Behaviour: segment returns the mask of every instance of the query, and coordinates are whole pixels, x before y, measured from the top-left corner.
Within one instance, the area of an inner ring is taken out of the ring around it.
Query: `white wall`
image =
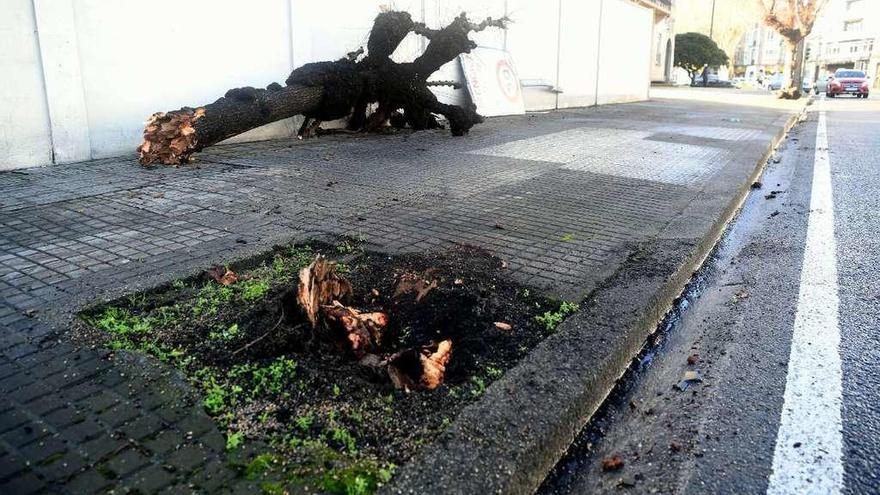
[[[34,13],[31,0],[4,0],[0,17],[0,170],[52,163],[52,147],[49,129],[49,118],[46,103],[38,43],[34,35],[35,27]]]
[[[600,11],[601,5],[599,1],[565,0],[562,2],[560,44],[560,69],[559,86],[562,91],[559,95],[558,108],[588,106],[596,103],[596,87],[599,58]],[[603,24],[608,25],[613,19],[603,18]]]
[[[600,66],[598,88],[598,104],[605,104],[647,99],[650,85],[650,70],[652,41],[653,13],[647,9],[628,2],[605,0],[603,4],[603,25],[601,31],[600,54]]]
[[[143,123],[152,112],[212,102],[230,88],[248,85],[259,87],[284,80],[293,68],[311,61],[336,59],[366,43],[372,21],[382,6],[408,11],[434,28],[447,23],[464,10],[473,20],[508,15],[514,22],[506,32],[492,28],[471,36],[482,46],[509,49],[522,79],[545,79],[551,87],[525,89],[527,109],[550,109],[647,98],[652,24],[651,11],[622,0],[262,0],[253,3],[235,0],[6,0],[0,18],[0,73],[5,74],[0,91],[0,170],[129,154],[140,143]],[[296,122],[289,118],[236,137],[237,141],[289,137],[295,134]],[[411,34],[395,54],[396,61],[413,60],[426,42]],[[451,63],[437,78],[461,77],[457,66]],[[599,6],[603,4],[602,53],[599,49]],[[447,91],[450,102],[464,99],[464,93]]]

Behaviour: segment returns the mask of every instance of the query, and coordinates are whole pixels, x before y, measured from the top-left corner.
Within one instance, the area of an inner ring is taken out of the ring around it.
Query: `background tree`
[[[724,52],[731,55],[727,66],[732,77],[734,73],[734,64],[733,55],[746,32],[757,24],[761,22],[763,13],[761,7],[756,2],[739,0],[686,0],[675,0],[675,25],[677,30],[681,32],[695,32],[709,35]]]
[[[782,92],[781,97],[795,99],[800,98],[803,78],[803,64],[805,48],[805,38],[810,34],[819,13],[828,0],[756,0],[763,9],[765,24],[779,33],[787,42],[791,56],[789,63],[791,68],[788,88]]]
[[[675,65],[684,69],[694,84],[696,76],[700,74],[704,65],[707,64],[711,67],[717,67],[728,64],[729,59],[726,53],[722,50],[706,35],[691,32],[676,35],[675,42]]]

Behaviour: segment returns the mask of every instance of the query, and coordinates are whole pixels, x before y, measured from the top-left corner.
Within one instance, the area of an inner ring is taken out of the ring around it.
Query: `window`
[[[844,31],[851,32],[861,32],[863,28],[863,19],[858,19],[860,20],[848,21],[844,22]]]
[[[662,39],[663,37],[662,33],[658,33],[657,37],[657,41],[656,58],[655,64],[659,66],[662,62],[662,52],[663,46]]]

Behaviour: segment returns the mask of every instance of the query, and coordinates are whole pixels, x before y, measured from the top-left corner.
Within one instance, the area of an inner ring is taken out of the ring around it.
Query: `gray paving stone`
[[[775,109],[739,107],[736,121],[718,122],[714,104],[671,100],[489,120],[461,140],[441,131],[385,136],[329,136],[305,142],[274,141],[211,147],[199,156],[199,167],[145,169],[127,157],[0,173],[0,377],[0,459],[11,460],[0,494],[63,490],[45,482],[69,478],[62,488],[69,493],[95,493],[115,487],[186,494],[217,479],[246,494],[259,488],[236,479],[222,461],[225,442],[195,402],[186,400],[156,366],[139,369],[144,378],[132,383],[124,358],[108,359],[105,350],[77,348],[65,333],[72,315],[99,299],[109,299],[288,241],[365,235],[370,246],[394,252],[422,251],[466,243],[485,247],[507,261],[513,277],[567,299],[580,299],[608,275],[636,244],[652,238],[674,217],[681,214],[718,171],[737,161],[743,143],[766,143],[788,115]],[[174,464],[175,474],[160,469]]]

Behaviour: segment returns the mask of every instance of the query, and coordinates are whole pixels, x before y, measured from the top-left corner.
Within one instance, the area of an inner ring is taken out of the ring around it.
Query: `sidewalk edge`
[[[441,493],[481,493],[522,494],[533,493],[605,399],[693,275],[704,263],[748,196],[752,183],[761,176],[767,163],[780,143],[806,111],[806,101],[776,133],[749,175],[703,236],[690,244],[680,242],[675,246],[659,244],[638,251],[612,279],[629,283],[602,284],[594,293],[596,304],[583,309],[501,379],[490,387],[482,399],[467,407],[449,429],[433,445],[403,467],[383,493],[408,494]],[[583,351],[586,359],[554,364],[551,360],[560,348],[572,353]],[[658,264],[664,268],[647,275],[640,270]],[[594,343],[612,351],[603,354],[593,351]],[[565,395],[565,402],[544,399]]]

